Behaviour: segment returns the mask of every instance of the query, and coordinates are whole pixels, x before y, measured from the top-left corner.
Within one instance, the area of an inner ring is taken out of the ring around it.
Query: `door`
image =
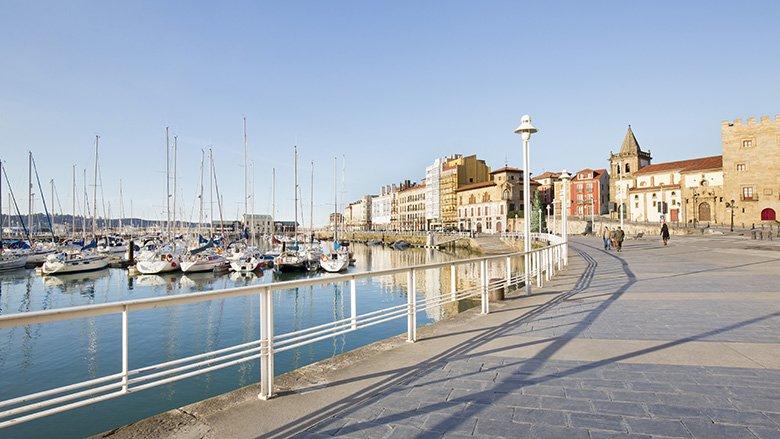
[[[674,222],[678,222],[679,220],[679,210],[677,209],[671,209],[670,212],[670,221]]]
[[[764,221],[775,221],[776,219],[776,214],[774,210],[770,208],[766,208],[761,211],[761,220]]]
[[[701,221],[710,221],[711,219],[710,206],[708,203],[704,202],[699,205],[698,210],[698,220]]]

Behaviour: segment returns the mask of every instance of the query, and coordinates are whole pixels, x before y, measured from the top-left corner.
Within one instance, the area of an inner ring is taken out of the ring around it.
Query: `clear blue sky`
[[[44,183],[54,178],[67,213],[70,209],[70,165],[90,169],[94,134],[101,134],[103,179],[107,197],[117,214],[119,177],[124,180],[126,211],[132,198],[136,216],[159,217],[164,200],[164,128],[167,124],[179,137],[179,182],[188,219],[195,197],[201,147],[213,144],[227,216],[234,217],[243,194],[241,117],[248,116],[250,153],[255,163],[256,211],[269,211],[271,168],[277,167],[279,216],[292,217],[292,146],[297,138],[304,170],[303,192],[308,199],[308,162],[316,161],[316,223],[324,222],[332,197],[332,156],[347,156],[347,198],[351,200],[391,182],[424,176],[424,167],[440,154],[475,153],[497,168],[507,157],[511,165],[520,166],[520,138],[512,132],[522,114],[530,113],[540,131],[532,140],[532,170],[606,166],[609,151],[617,149],[630,122],[642,147],[650,148],[656,162],[720,153],[720,122],[726,119],[780,113],[780,2],[584,2],[558,3],[426,1],[353,2],[341,1],[279,2],[47,2],[5,1],[0,16],[0,156],[6,161],[18,197],[25,191],[27,149],[34,151]]]

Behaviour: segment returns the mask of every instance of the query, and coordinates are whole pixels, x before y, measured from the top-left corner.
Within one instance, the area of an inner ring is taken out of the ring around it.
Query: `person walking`
[[[622,244],[625,237],[625,233],[624,232],[620,226],[618,226],[616,233],[615,231],[616,237],[616,251],[618,252],[622,252]]]
[[[660,233],[663,241],[664,246],[667,246],[668,241],[670,237],[669,228],[668,230],[668,225],[664,222],[662,225]]]
[[[602,230],[602,235],[604,250],[610,250],[611,248],[611,240],[610,231],[608,226],[604,226]]]

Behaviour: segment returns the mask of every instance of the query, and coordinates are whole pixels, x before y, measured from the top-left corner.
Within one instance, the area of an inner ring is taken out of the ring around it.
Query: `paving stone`
[[[582,379],[582,388],[609,389],[627,389],[626,383],[622,381],[601,379]]]
[[[663,404],[647,404],[648,410],[652,417],[661,418],[681,419],[684,417],[693,418],[697,417],[706,418],[702,410],[697,408],[682,406],[678,406]]]
[[[393,430],[387,438],[390,439],[407,439],[411,438],[428,439],[439,439],[443,437],[443,433],[427,430],[422,430],[422,429],[404,425],[393,426]]]
[[[562,438],[573,439],[588,439],[591,437],[587,430],[583,429],[549,425],[533,425],[530,429],[530,437],[536,439],[558,439]]]
[[[772,421],[769,417],[760,412],[717,408],[712,408],[708,409],[704,409],[703,413],[710,418],[716,423],[741,425],[748,426],[758,426],[777,427],[776,423]]]
[[[757,426],[753,426],[748,428],[752,433],[760,439],[780,439],[780,428],[764,427]]]
[[[713,438],[741,438],[754,439],[755,437],[746,427],[721,424],[716,424],[709,420],[699,419],[684,419],[682,421],[688,430],[692,433],[694,438],[708,439]]]
[[[626,431],[625,427],[623,426],[621,417],[612,415],[581,413],[573,413],[569,413],[570,420],[573,427],[602,430],[621,431]]]
[[[387,424],[359,421],[349,421],[346,425],[339,430],[336,436],[343,437],[373,439],[386,438],[392,431],[392,426]]]
[[[512,422],[511,420],[503,421],[478,419],[476,425],[474,432],[474,436],[479,437],[508,438],[526,437],[529,435],[531,426],[528,424],[523,424]]]
[[[564,387],[539,385],[529,386],[522,389],[523,393],[529,395],[552,396],[565,397]]]
[[[541,396],[507,394],[502,396],[498,396],[494,399],[495,404],[516,407],[533,408],[537,408],[541,407]]]
[[[470,418],[445,415],[437,413],[431,413],[423,426],[424,429],[429,430],[446,433],[460,433],[469,435],[473,433],[476,422],[476,418]]]
[[[690,437],[690,435],[681,422],[676,420],[651,419],[645,418],[638,418],[626,417],[625,421],[631,433],[646,434],[655,436],[676,437]]]
[[[535,425],[543,424],[545,425],[562,426],[566,426],[567,422],[565,414],[567,412],[553,410],[537,409],[531,409],[517,408],[515,409],[513,419],[515,422],[528,423]]]
[[[539,397],[540,408],[559,410],[586,412],[593,412],[590,401],[555,397]]]
[[[598,400],[611,400],[608,392],[604,390],[592,389],[580,389],[564,387],[564,392],[567,398],[581,399]]]
[[[651,439],[651,436],[642,434],[628,433],[617,432],[613,432],[597,430],[590,430],[590,439]]]
[[[493,404],[479,404],[475,403],[473,404],[469,404],[463,411],[462,416],[471,417],[475,417],[479,419],[492,420],[501,420],[512,421],[515,409],[513,407]]]
[[[492,402],[494,398],[494,393],[491,391],[471,390],[461,389],[453,389],[450,394],[448,400],[449,402],[458,401],[487,404]]]
[[[648,416],[647,412],[642,404],[630,402],[602,401],[593,401],[593,405],[597,413],[601,413],[621,415],[641,417]]]
[[[654,403],[658,403],[659,400],[655,393],[647,392],[638,392],[627,390],[609,390],[610,399],[616,401],[631,402]]]
[[[676,391],[676,388],[670,384],[666,383],[650,382],[629,382],[629,388],[634,391],[657,392],[664,392],[671,393]]]

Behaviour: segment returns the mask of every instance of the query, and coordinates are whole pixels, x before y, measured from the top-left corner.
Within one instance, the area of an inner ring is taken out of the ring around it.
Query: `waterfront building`
[[[343,226],[344,222],[344,216],[342,213],[334,212],[329,215],[329,227],[331,230],[335,227],[341,228]]]
[[[571,202],[569,215],[583,217],[588,217],[592,215],[598,216],[609,212],[609,193],[610,177],[606,169],[596,169],[586,168],[577,172],[569,182],[569,189],[568,193],[571,198]]]
[[[609,191],[610,211],[617,215],[619,203],[624,203],[624,215],[628,217],[630,209],[627,199],[629,189],[635,186],[635,173],[641,169],[650,165],[652,158],[649,150],[645,151],[642,150],[632,130],[630,124],[618,153],[611,153],[609,158],[611,178]]]
[[[723,202],[722,192],[723,182],[722,163],[721,156],[713,156],[693,159],[653,164],[647,166],[634,173],[635,185],[628,190],[629,209],[628,220],[640,222],[696,222],[719,223],[722,218]]]
[[[254,234],[264,235],[272,233],[272,219],[271,215],[265,214],[244,214],[243,217],[244,228],[250,228],[254,225]]]
[[[235,233],[239,232],[242,228],[242,222],[235,220],[226,220],[222,221],[218,220],[212,220],[212,227],[215,233]]]
[[[425,184],[426,190],[426,230],[434,230],[442,227],[441,219],[440,202],[441,195],[440,190],[441,171],[444,164],[448,159],[445,157],[441,157],[434,160],[434,162],[426,168]]]
[[[426,230],[426,186],[424,181],[417,183],[412,183],[407,180],[402,186],[398,192],[398,212],[399,230],[404,231],[417,231]]]
[[[504,167],[490,173],[490,181],[467,184],[456,190],[457,197],[458,229],[462,231],[471,231],[479,233],[500,233],[506,231],[514,231],[515,219],[523,216],[523,171],[519,169],[510,167]],[[539,183],[532,184],[532,192]]]
[[[345,208],[344,214],[345,226],[347,230],[354,231],[360,231],[371,230],[371,205],[372,195],[365,195],[359,200],[348,204]]]
[[[537,190],[540,195],[542,204],[545,205],[551,205],[555,200],[555,182],[559,180],[560,174],[559,172],[547,171],[530,179],[540,184],[537,188]]]
[[[455,155],[447,158],[442,167],[440,175],[440,183],[439,191],[441,223],[442,227],[446,229],[455,229],[459,227],[458,201],[456,192],[462,187],[472,184],[486,182],[490,181],[490,169],[486,164],[484,160],[477,159],[476,155],[467,156]]]
[[[393,203],[398,191],[396,185],[381,186],[379,195],[372,196],[371,201],[371,230],[384,231],[391,230],[392,224],[392,217]]]
[[[778,217],[780,213],[780,116],[775,116],[774,121],[767,116],[763,116],[757,121],[752,116],[744,123],[739,119],[732,121],[724,121],[721,126],[721,136],[723,152],[724,198],[728,203],[734,202],[734,223],[739,226],[749,227],[763,223],[777,225]]]
[[[281,221],[274,221],[274,228],[277,234],[285,234],[289,233],[290,234],[294,233],[296,227],[296,223],[300,228],[300,225],[294,221],[285,221],[279,220]]]

